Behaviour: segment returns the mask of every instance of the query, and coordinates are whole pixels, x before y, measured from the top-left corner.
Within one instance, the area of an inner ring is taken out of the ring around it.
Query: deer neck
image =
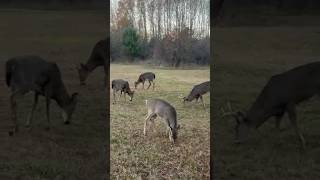
[[[144,79],[143,77],[139,77],[138,82],[141,83],[145,80]]]
[[[87,72],[91,72],[98,66],[92,58],[90,58],[85,65],[87,70],[89,71]]]
[[[132,92],[130,88],[129,87],[126,91],[127,94],[130,94]]]
[[[251,108],[247,115],[248,122],[249,126],[256,129],[258,128],[268,119],[269,115],[263,108]]]

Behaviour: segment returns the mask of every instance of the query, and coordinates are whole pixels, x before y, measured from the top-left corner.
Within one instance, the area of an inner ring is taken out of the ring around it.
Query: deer
[[[134,85],[135,83],[135,90],[139,84],[142,83],[143,87],[144,90],[144,84],[147,79],[149,83],[149,86],[147,88],[148,90],[151,85],[152,82],[153,86],[153,90],[154,90],[155,82],[154,84],[155,74],[152,72],[147,72],[140,74],[138,79],[139,80],[135,81]]]
[[[90,73],[94,71],[97,67],[102,66],[104,66],[105,76],[105,87],[106,85],[108,80],[107,75],[109,74],[109,70],[108,68],[109,64],[109,60],[107,57],[111,58],[110,57],[110,55],[108,55],[109,47],[109,36],[108,38],[98,41],[95,45],[93,49],[89,58],[85,64],[80,63],[80,66],[77,67],[78,75],[79,75],[80,85],[84,85],[86,84],[85,82]]]
[[[143,133],[145,137],[147,134],[147,127],[149,122],[153,122],[152,123],[154,127],[154,120],[158,117],[159,117],[163,120],[164,120],[167,126],[167,133],[169,136],[169,141],[173,143],[175,143],[177,138],[178,130],[179,128],[180,130],[180,125],[177,124],[177,114],[175,108],[167,102],[161,99],[160,99],[154,98],[156,99],[149,99],[145,100],[146,105],[147,109],[147,116],[145,120]]]
[[[223,116],[232,116],[236,121],[235,131],[236,143],[242,143],[246,141],[248,137],[249,129],[257,129],[265,122],[272,117],[275,117],[275,127],[280,130],[280,126],[281,120],[285,113],[287,113],[292,126],[299,139],[301,148],[305,150],[306,142],[298,126],[297,119],[296,106],[303,101],[305,101],[316,95],[320,95],[320,62],[313,62],[307,64],[301,65],[282,73],[272,76],[268,81],[248,111],[245,112],[241,111],[233,112],[231,105],[229,106],[230,112],[225,112],[222,107]]]
[[[18,131],[17,114],[17,97],[22,96],[29,92],[34,92],[34,101],[32,107],[31,112],[28,117],[26,123],[26,127],[30,127],[33,117],[34,112],[38,103],[39,95],[44,96],[46,100],[46,118],[48,123],[46,129],[49,130],[50,128],[50,105],[51,99],[55,100],[60,108],[62,109],[62,116],[64,120],[64,124],[69,124],[77,103],[77,99],[78,93],[73,93],[70,97],[62,80],[61,74],[59,68],[57,64],[53,62],[49,62],[38,56],[19,56],[11,58],[6,61],[6,85],[10,88],[11,92],[10,100],[11,108],[11,117],[14,124],[14,127],[12,131],[9,131],[9,135],[11,136]]]
[[[183,100],[184,105],[186,101],[189,102],[193,101],[195,98],[197,103],[198,101],[199,97],[202,103],[204,109],[205,108],[205,104],[204,104],[202,96],[210,91],[210,81],[205,81],[207,82],[204,82],[200,84],[194,86],[188,96],[184,97]]]
[[[120,99],[123,92],[124,94],[124,98],[126,102],[126,94],[128,94],[130,98],[129,100],[132,101],[134,93],[134,91],[131,91],[128,81],[127,81],[120,79],[114,79],[116,80],[112,80],[112,84],[111,86],[113,90],[113,94],[114,100],[113,104],[117,103],[116,102],[116,100],[115,96],[116,92],[120,91]]]

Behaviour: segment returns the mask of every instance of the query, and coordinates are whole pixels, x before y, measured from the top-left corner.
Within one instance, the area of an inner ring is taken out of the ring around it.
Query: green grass
[[[129,101],[125,102],[123,98],[118,102],[110,106],[111,118],[111,179],[163,179],[209,179],[209,123],[210,115],[209,108],[204,110],[201,103],[192,102],[183,107],[182,97],[186,96],[194,85],[209,80],[209,69],[183,70],[165,69],[161,69],[139,65],[131,65],[111,64],[111,79],[127,79],[134,90],[134,82],[142,72],[151,71],[156,74],[155,85],[155,90],[142,90],[140,85],[137,89],[132,102]],[[166,130],[165,123],[160,119],[156,119],[156,126],[155,131],[150,131],[147,137],[143,137],[143,128],[144,122],[147,112],[145,105],[145,98],[160,98],[166,100],[176,108],[178,118],[177,120],[181,127],[178,134],[177,145],[172,145],[169,141],[169,137],[165,134]],[[204,95],[205,106],[209,107],[209,95]],[[111,100],[113,99],[111,92],[110,94]]]
[[[213,125],[215,136],[214,145],[215,175],[222,179],[259,179],[263,180],[276,179],[318,179],[320,176],[320,160],[319,155],[320,149],[319,136],[320,120],[319,107],[320,103],[318,97],[312,98],[311,100],[304,102],[298,106],[298,123],[307,142],[307,148],[305,153],[301,153],[298,139],[290,125],[288,118],[285,116],[280,126],[290,128],[286,131],[280,132],[275,129],[274,121],[272,118],[264,124],[256,131],[251,132],[248,142],[240,145],[234,144],[234,127],[236,122],[231,118],[222,118],[220,108],[224,106],[230,100],[234,110],[247,110],[253,102],[271,76],[275,74],[283,72],[293,67],[320,59],[319,37],[320,27],[262,27],[248,28],[244,27],[240,28],[216,28],[214,36],[215,52],[215,69],[213,69],[214,94],[213,99],[213,104],[214,110],[212,114],[214,121]]]
[[[107,142],[106,115],[106,94],[103,85],[104,74],[102,68],[96,70],[89,76],[87,86],[80,86],[75,66],[81,62],[85,62],[89,56],[94,45],[99,40],[105,38],[105,14],[98,11],[49,11],[25,10],[21,11],[0,9],[0,16],[0,41],[1,52],[0,57],[1,74],[0,79],[1,88],[0,95],[0,143],[0,179],[101,179],[106,175],[106,151],[105,147]],[[18,99],[18,115],[21,131],[12,137],[8,137],[8,132],[11,127],[9,100],[10,90],[5,86],[4,75],[4,63],[8,58],[28,54],[38,55],[50,61],[56,62],[60,68],[63,80],[69,93],[77,91],[79,95],[79,100],[70,125],[64,125],[57,103],[51,103],[51,131],[45,131],[46,123],[44,98],[41,98],[33,119],[32,130],[28,131],[24,126],[27,116],[31,110],[33,95],[29,94]]]

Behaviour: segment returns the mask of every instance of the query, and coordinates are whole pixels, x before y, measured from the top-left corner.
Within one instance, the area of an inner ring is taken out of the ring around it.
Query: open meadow
[[[142,90],[142,83],[137,87],[132,101],[130,102],[128,96],[126,103],[123,97],[115,104],[110,104],[111,150],[111,158],[110,162],[111,168],[111,179],[209,179],[209,169],[210,113],[210,94],[204,95],[204,101],[207,108],[204,110],[202,104],[193,102],[187,103],[184,107],[182,98],[188,95],[193,85],[209,80],[210,73],[209,68],[200,68],[187,70],[155,67],[140,65],[111,64],[110,69],[110,80],[117,79],[123,79],[129,81],[130,86],[134,91],[134,81],[136,81],[141,73],[151,71],[155,73],[155,90],[153,91],[151,86],[149,90]],[[165,100],[175,107],[177,112],[177,121],[181,126],[178,132],[178,138],[175,145],[171,144],[166,133],[166,125],[159,117],[155,121],[155,131],[149,131],[148,137],[144,137],[143,130],[144,123],[147,112],[145,100],[149,98],[160,98]],[[113,98],[111,90],[110,95],[110,102],[112,103]],[[117,101],[119,98],[120,91],[117,95]],[[149,85],[146,81],[145,88]]]
[[[243,144],[235,144],[234,139],[235,135],[234,128],[236,124],[235,120],[230,117],[222,117],[222,113],[221,108],[226,106],[227,102],[230,102],[234,110],[247,110],[251,105],[271,76],[288,70],[292,68],[306,63],[320,60],[320,27],[314,26],[297,27],[293,26],[265,27],[262,26],[258,27],[235,27],[215,28],[214,39],[214,57],[215,67],[212,72],[213,76],[214,87],[213,106],[214,110],[212,114],[214,121],[213,127],[214,131],[214,160],[215,164],[214,175],[221,179],[239,179],[253,180],[258,179],[262,180],[279,179],[319,179],[320,175],[320,140],[319,142],[320,134],[320,98],[316,97],[304,102],[297,106],[298,124],[305,138],[307,147],[305,152],[301,152],[299,141],[286,115],[285,116],[280,126],[288,129],[280,133],[275,127],[273,118],[266,122],[256,131],[251,131],[248,141]]]
[[[76,65],[87,60],[95,43],[106,36],[105,11],[76,11],[9,9],[0,9],[0,87],[0,161],[0,179],[21,179],[25,180],[48,179],[104,179],[106,171],[106,151],[105,147],[107,142],[106,97],[103,68],[99,68],[90,75],[85,86],[80,87]],[[64,125],[60,110],[55,102],[51,103],[51,130],[46,132],[45,103],[44,98],[40,97],[38,106],[35,112],[31,131],[29,131],[24,127],[26,119],[31,109],[34,95],[30,93],[18,99],[18,119],[21,131],[9,138],[8,132],[11,128],[12,124],[10,113],[10,92],[5,82],[4,64],[6,60],[12,57],[22,55],[36,55],[57,63],[62,74],[62,79],[69,93],[79,92],[78,103],[70,125]]]

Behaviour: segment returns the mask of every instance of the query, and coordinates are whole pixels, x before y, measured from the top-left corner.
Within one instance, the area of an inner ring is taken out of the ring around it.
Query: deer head
[[[180,129],[180,125],[177,125],[175,128],[169,127],[168,126],[169,130],[169,140],[173,143],[175,143],[178,135],[178,130]]]
[[[135,90],[137,87],[137,86],[139,83],[140,82],[136,81],[134,83]]]
[[[133,100],[134,92],[135,91],[128,91],[128,94],[130,98],[130,102],[131,101]]]
[[[227,105],[229,109],[229,110],[227,113],[222,107],[222,117],[231,116],[236,120],[235,133],[235,143],[242,143],[246,141],[248,137],[249,129],[249,122],[246,113],[241,111],[234,112],[232,109],[231,105],[228,101]]]
[[[68,104],[63,107],[62,115],[64,120],[65,125],[66,124],[70,124],[72,115],[75,109],[77,103],[77,99],[78,93],[73,93],[71,96],[71,97]]]

